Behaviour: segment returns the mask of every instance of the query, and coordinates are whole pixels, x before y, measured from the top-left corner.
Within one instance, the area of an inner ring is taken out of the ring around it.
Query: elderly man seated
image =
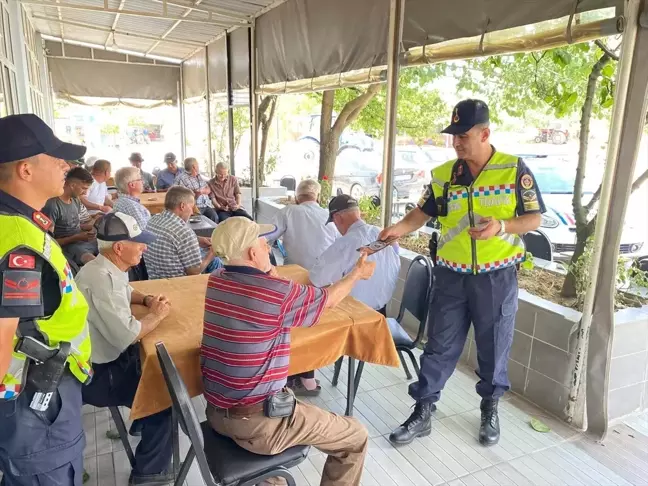
[[[196,199],[195,204],[201,214],[218,223],[219,219],[210,196],[211,190],[206,181],[199,172],[199,164],[195,158],[190,157],[184,160],[185,171],[177,177],[175,184],[190,189],[194,194]]]
[[[329,205],[329,216],[328,223],[333,222],[342,236],[335,241],[317,260],[310,272],[310,279],[314,286],[323,287],[329,285],[351,271],[358,256],[358,249],[379,239],[380,229],[363,221],[359,209],[358,202],[349,195],[341,195],[332,199]],[[371,279],[361,283],[354,288],[350,295],[386,316],[386,306],[392,296],[397,282],[400,269],[400,258],[396,246],[390,246],[368,257],[368,260],[376,262],[376,271]]]
[[[170,311],[170,302],[162,295],[145,295],[129,287],[127,272],[129,268],[137,265],[147,247],[155,239],[152,234],[141,230],[135,219],[121,212],[114,212],[105,216],[99,223],[97,236],[101,255],[81,269],[76,278],[77,285],[89,304],[88,323],[92,347],[92,356],[94,375],[89,385],[83,387],[83,402],[99,407],[116,406],[132,406],[141,375],[138,342],[157,327]],[[172,429],[171,410],[167,409],[154,415],[136,421],[133,426],[141,432],[141,440],[135,452],[135,463],[129,481],[129,485],[161,485],[174,480],[170,465],[172,454]],[[139,321],[131,314],[131,303],[148,306],[148,313]]]
[[[241,192],[239,187],[238,180],[235,176],[229,174],[229,167],[224,162],[219,162],[216,167],[216,176],[209,181],[208,185],[211,192],[211,199],[218,215],[219,221],[223,221],[232,216],[240,216],[252,219],[250,215],[241,206]]]
[[[278,231],[272,235],[272,239],[282,239],[286,254],[285,264],[297,264],[308,270],[312,268],[316,260],[340,235],[334,225],[326,225],[329,215],[328,211],[317,203],[321,189],[320,185],[316,180],[307,179],[300,182],[296,189],[296,205],[287,205],[275,215],[273,222]]]
[[[129,161],[132,166],[140,170],[140,172],[143,184],[143,192],[156,192],[155,184],[153,175],[149,173],[142,170],[142,165],[144,160],[140,152],[134,152],[129,156]]]
[[[290,351],[290,329],[294,327],[308,327],[316,324],[325,308],[334,307],[347,295],[358,281],[370,278],[375,264],[366,261],[366,257],[360,257],[348,274],[327,289],[320,289],[279,278],[270,263],[269,246],[264,236],[275,229],[270,225],[260,225],[246,218],[233,217],[218,225],[212,236],[213,251],[226,262],[226,267],[211,274],[206,294],[201,362],[205,397],[208,403],[206,414],[210,424],[218,433],[232,438],[239,446],[257,454],[268,455],[277,454],[294,445],[305,444],[314,446],[329,456],[324,467],[321,485],[359,485],[369,436],[366,430],[355,418],[341,416],[295,400],[293,395],[285,389]],[[288,412],[275,414],[264,412],[266,403],[288,402]]]
[[[175,154],[171,152],[164,155],[164,161],[167,167],[158,173],[157,178],[156,187],[158,191],[166,191],[175,184],[177,177],[183,173],[183,169],[177,166],[177,160]]]
[[[152,216],[147,225],[147,230],[156,236],[156,241],[151,244],[144,255],[144,259],[148,273],[150,279],[170,278],[188,275],[196,275],[202,272],[209,273],[222,265],[220,259],[214,257],[211,247],[211,239],[204,237],[198,237],[190,227],[188,221],[194,211],[195,197],[191,190],[181,186],[174,186],[167,193],[165,199],[165,210],[161,213]]]
[[[98,252],[93,225],[96,219],[92,218],[81,224],[81,205],[79,198],[85,194],[93,181],[91,174],[86,170],[80,167],[76,167],[67,173],[64,188],[64,192],[61,196],[49,199],[42,210],[44,214],[50,218],[54,225],[52,230],[54,237],[61,247],[67,259],[74,262],[77,266],[81,266],[93,260]]]
[[[139,201],[144,189],[144,182],[140,169],[133,167],[125,167],[118,170],[115,175],[115,184],[119,192],[118,198],[114,204],[114,210],[127,214],[135,219],[141,228],[146,228],[151,215],[148,209],[143,206]]]

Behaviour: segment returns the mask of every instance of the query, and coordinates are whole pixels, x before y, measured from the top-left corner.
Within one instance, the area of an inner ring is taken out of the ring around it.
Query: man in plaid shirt
[[[209,196],[211,192],[206,180],[199,174],[199,164],[195,158],[190,157],[184,160],[185,171],[176,178],[175,185],[179,185],[187,188],[193,191],[196,198],[196,206],[202,214],[218,224],[219,220],[217,213]]]

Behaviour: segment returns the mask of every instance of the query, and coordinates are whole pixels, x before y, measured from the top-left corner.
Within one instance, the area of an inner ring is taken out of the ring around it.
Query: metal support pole
[[[615,174],[617,167],[621,139],[624,127],[623,125],[629,88],[629,84],[635,53],[635,45],[638,33],[640,8],[643,0],[627,0],[625,10],[626,28],[623,38],[622,49],[617,71],[615,103],[610,128],[607,156],[594,238],[590,271],[590,283],[585,295],[582,316],[578,329],[572,382],[566,410],[567,421],[581,427],[585,426],[581,419],[584,415],[586,391],[582,385],[587,369],[587,357],[590,329],[591,327],[603,247],[607,236],[605,232],[608,221],[608,210],[610,205]]]
[[[209,173],[212,178],[214,176],[213,163],[212,143],[211,122],[211,99],[209,80],[209,60],[208,51],[209,47],[208,46],[204,48],[205,62],[205,76],[206,98],[207,133],[207,142],[208,156],[207,161],[209,168]]]
[[[231,81],[230,43],[230,36],[228,33],[225,37],[226,55],[226,97],[228,141],[229,159],[230,171],[232,175],[236,175],[235,160],[234,124],[233,119],[233,93]]]
[[[180,148],[181,160],[184,160],[186,153],[186,127],[185,123],[184,100],[183,71],[183,64],[180,67],[180,80],[178,83],[178,104],[180,120],[180,131],[181,141]]]
[[[257,206],[257,201],[259,197],[258,172],[258,99],[256,92],[257,84],[257,67],[256,46],[255,23],[254,21],[249,30],[250,38],[250,64],[250,81],[249,85],[250,105],[251,135],[250,166],[251,187],[252,195],[252,216],[256,220]]]
[[[13,47],[14,63],[16,70],[16,84],[18,108],[19,113],[29,113],[33,111],[31,102],[29,73],[27,65],[28,59],[28,55],[25,43],[22,9],[22,5],[17,2],[8,2],[9,16],[9,24],[11,27],[11,44]]]
[[[648,107],[648,66],[645,61],[645,54],[648,50],[648,0],[643,0],[643,9],[636,34],[627,90],[624,115],[618,127],[620,134],[616,169],[610,182],[610,202],[608,207],[599,211],[605,210],[607,217],[607,223],[604,228],[604,242],[599,261],[594,262],[598,269],[599,277],[596,286],[592,288],[596,297],[593,308],[591,328],[589,334],[587,353],[587,366],[586,395],[588,432],[602,440],[608,432],[608,423],[610,419],[608,409],[612,347],[614,339],[615,322],[614,317],[614,294],[617,281],[618,252],[629,200],[631,194],[639,150],[645,124]],[[639,198],[632,209],[637,214],[646,208],[646,201]],[[628,24],[634,21],[629,10],[627,20]],[[632,403],[632,396],[628,395],[624,398]],[[629,26],[626,35],[631,35],[633,31]]]
[[[384,227],[391,225],[392,215],[394,172],[393,168],[395,147],[397,132],[396,126],[400,60],[400,50],[403,28],[404,8],[405,0],[390,0],[390,15],[387,80],[386,97],[386,114],[384,140],[383,161],[381,196],[382,220]]]

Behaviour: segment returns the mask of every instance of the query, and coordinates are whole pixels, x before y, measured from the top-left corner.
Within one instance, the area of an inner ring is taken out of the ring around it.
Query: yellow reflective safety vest
[[[91,346],[87,323],[88,305],[84,297],[75,284],[73,275],[61,248],[52,237],[23,215],[15,214],[0,214],[0,259],[4,259],[10,252],[22,248],[27,248],[39,255],[51,265],[58,275],[60,285],[61,301],[56,311],[51,316],[32,320],[37,330],[44,337],[46,345],[55,346],[60,342],[70,342],[72,350],[67,360],[68,367],[74,376],[83,383],[92,375],[90,360]],[[27,370],[26,355],[14,351],[7,374],[0,380],[0,400],[10,400],[16,398],[24,386]],[[15,349],[19,336],[14,336],[13,347]]]
[[[487,240],[475,240],[470,237],[468,229],[477,225],[483,216],[505,221],[515,217],[517,204],[516,188],[518,169],[518,157],[495,152],[482,171],[469,187],[453,184],[453,172],[457,159],[449,161],[432,170],[432,189],[435,197],[443,197],[444,187],[448,183],[447,193],[448,215],[437,217],[442,228],[437,249],[437,264],[460,273],[478,274],[492,271],[511,266],[524,261],[526,252],[523,241],[518,235],[509,235],[495,236]]]

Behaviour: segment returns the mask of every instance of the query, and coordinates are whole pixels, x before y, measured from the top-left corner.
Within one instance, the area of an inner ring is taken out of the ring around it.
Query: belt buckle
[[[228,408],[226,409],[225,410],[225,418],[230,418],[230,409]]]

